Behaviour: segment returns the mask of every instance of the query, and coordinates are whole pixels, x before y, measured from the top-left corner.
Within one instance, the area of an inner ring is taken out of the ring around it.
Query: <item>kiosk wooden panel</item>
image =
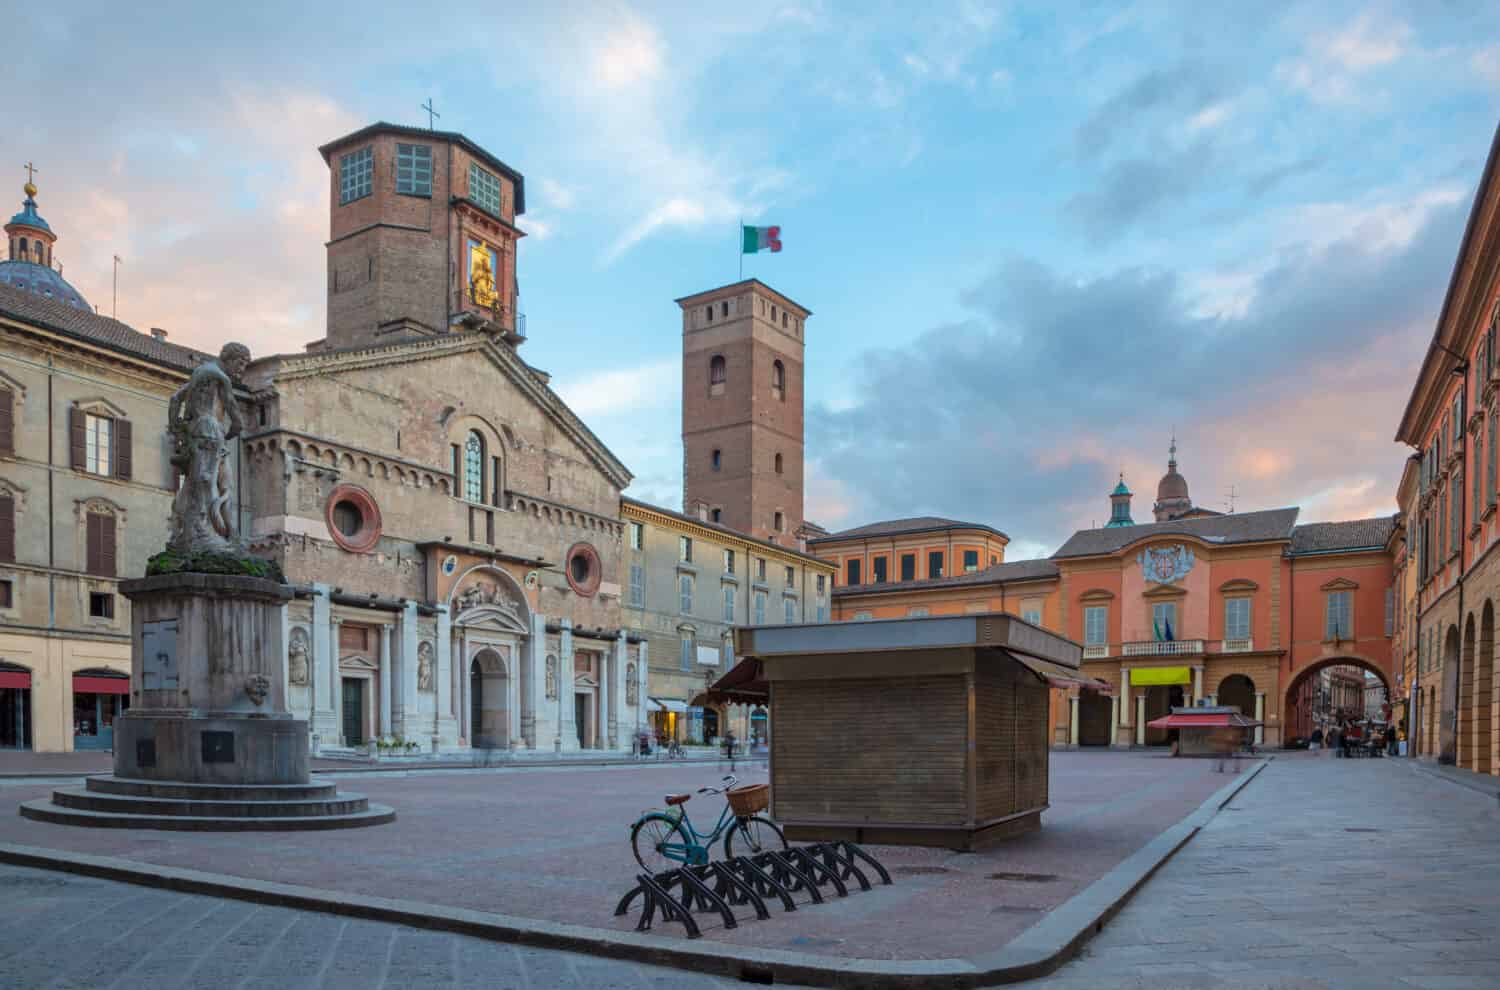
[[[771,753],[771,815],[794,841],[843,838],[859,842],[932,845],[966,848],[1037,828],[1048,799],[1047,684],[1088,680],[1079,675],[1080,646],[1009,615],[989,614],[808,626],[757,627],[738,631],[737,653],[747,662],[760,661],[769,685],[773,737]]]

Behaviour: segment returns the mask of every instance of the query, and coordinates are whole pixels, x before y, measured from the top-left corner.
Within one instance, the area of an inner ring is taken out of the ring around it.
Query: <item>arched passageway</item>
[[[28,668],[0,660],[0,749],[17,749],[28,750],[32,748],[31,673]]]
[[[1321,659],[1300,669],[1287,687],[1284,702],[1283,739],[1289,746],[1310,738],[1315,730],[1327,728],[1324,723],[1340,717],[1362,717],[1364,710],[1364,671],[1376,676],[1383,691],[1382,706],[1389,705],[1394,696],[1391,683],[1385,671],[1377,664],[1365,658],[1348,656],[1334,656]],[[1357,683],[1331,673],[1328,679],[1322,677],[1323,671],[1333,671],[1339,668],[1357,668],[1361,673]],[[1222,688],[1219,699],[1223,703]]]
[[[1486,601],[1481,614],[1474,672],[1473,757],[1472,770],[1481,773],[1494,773],[1496,769],[1493,747],[1493,705],[1495,700],[1494,651],[1494,608],[1492,602]]]
[[[1460,636],[1457,624],[1449,627],[1444,640],[1442,686],[1436,707],[1437,725],[1435,748],[1438,759],[1445,763],[1453,763],[1457,760],[1456,731],[1461,652]]]
[[[1255,702],[1255,684],[1251,678],[1243,674],[1233,674],[1220,681],[1216,699],[1219,706],[1235,706],[1243,716],[1252,718],[1256,717]]]
[[[1110,735],[1112,698],[1098,692],[1086,690],[1080,692],[1078,702],[1078,717],[1079,721],[1078,742],[1080,746],[1110,746],[1114,741]]]
[[[473,747],[481,749],[505,748],[509,745],[510,733],[508,701],[508,674],[503,659],[495,650],[487,648],[476,653],[470,665],[470,721]]]

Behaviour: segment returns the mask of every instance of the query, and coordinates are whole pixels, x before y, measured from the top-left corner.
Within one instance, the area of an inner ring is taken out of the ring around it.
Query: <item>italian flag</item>
[[[780,238],[781,227],[777,226],[756,227],[750,226],[742,226],[742,254],[754,254],[766,249],[774,253],[780,251],[782,246]]]

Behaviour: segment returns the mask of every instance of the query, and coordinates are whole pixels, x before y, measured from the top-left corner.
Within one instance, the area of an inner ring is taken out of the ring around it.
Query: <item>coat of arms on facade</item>
[[[1137,557],[1146,581],[1164,584],[1174,583],[1185,577],[1194,565],[1195,557],[1192,550],[1182,545],[1175,545],[1168,547],[1147,548]]]

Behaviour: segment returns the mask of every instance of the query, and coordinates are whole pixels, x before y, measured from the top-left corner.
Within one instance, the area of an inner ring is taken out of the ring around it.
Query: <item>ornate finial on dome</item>
[[[1175,438],[1175,425],[1172,430],[1169,451],[1169,469],[1175,469],[1176,465],[1175,456],[1176,449]]]
[[[32,162],[28,162],[25,166],[28,173],[28,180],[23,186],[23,190],[28,198],[34,198],[37,193],[37,188],[34,184],[34,175],[37,170]]]

